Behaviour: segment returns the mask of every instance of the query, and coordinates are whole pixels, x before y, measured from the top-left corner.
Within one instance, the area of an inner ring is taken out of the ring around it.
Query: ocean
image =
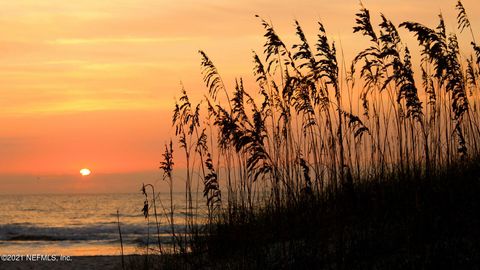
[[[121,229],[125,254],[144,254],[147,242],[155,246],[157,228],[153,222],[155,217],[150,218],[150,227],[142,212],[144,197],[140,192],[136,194],[100,194],[78,195],[0,195],[0,254],[17,254],[24,255],[35,254],[76,256],[85,255],[117,255],[121,254],[117,217],[117,209],[119,212]],[[161,241],[164,246],[168,246],[171,240],[170,227],[166,220],[165,215],[169,215],[170,198],[168,194],[160,194],[161,202],[165,208],[161,206],[160,201],[157,202],[157,211],[159,215]],[[184,219],[185,199],[183,193],[177,193],[173,195],[175,207],[175,232],[185,232]],[[150,238],[146,237],[150,230]]]

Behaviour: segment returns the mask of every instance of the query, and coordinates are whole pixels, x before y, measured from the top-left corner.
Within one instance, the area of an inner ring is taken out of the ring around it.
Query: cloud
[[[62,38],[53,40],[48,42],[50,44],[63,45],[67,45],[100,44],[125,43],[140,43],[138,44],[147,43],[156,43],[177,42],[181,42],[191,40],[186,37],[115,37],[113,38]]]

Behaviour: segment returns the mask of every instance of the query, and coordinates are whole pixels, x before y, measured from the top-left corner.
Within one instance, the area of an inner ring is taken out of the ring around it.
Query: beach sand
[[[71,261],[57,261],[53,262],[45,261],[25,261],[27,260],[12,262],[0,261],[0,269],[5,270],[17,270],[36,269],[43,270],[62,270],[71,269],[75,270],[88,269],[98,269],[105,270],[122,269],[121,256],[78,256],[73,258],[72,256]],[[125,256],[125,261],[127,265],[133,260],[141,259],[140,255],[131,255],[129,256]]]

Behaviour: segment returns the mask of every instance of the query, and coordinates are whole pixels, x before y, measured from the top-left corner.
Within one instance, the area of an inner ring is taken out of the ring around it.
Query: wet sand
[[[77,256],[71,258],[71,261],[29,261],[25,260],[12,262],[0,261],[0,269],[5,270],[17,270],[36,269],[43,270],[62,270],[71,269],[75,270],[90,269],[98,269],[105,270],[122,269],[122,263],[121,256]],[[133,261],[141,260],[142,256],[138,255],[130,255],[124,257],[127,266]]]

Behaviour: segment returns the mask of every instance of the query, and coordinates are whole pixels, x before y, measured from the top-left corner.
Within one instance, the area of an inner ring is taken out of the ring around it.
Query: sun
[[[88,168],[84,168],[80,170],[80,174],[83,176],[87,176],[91,174],[91,172]]]

